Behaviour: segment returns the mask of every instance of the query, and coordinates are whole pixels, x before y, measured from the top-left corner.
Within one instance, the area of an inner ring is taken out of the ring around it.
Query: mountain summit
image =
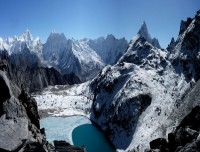
[[[147,26],[145,22],[145,20],[142,24],[141,28],[139,29],[138,34],[143,37],[149,42],[153,41],[152,40],[150,34],[148,32]]]
[[[33,39],[32,35],[28,29],[27,28],[24,32],[19,38],[21,41],[32,41]]]
[[[155,47],[160,48],[161,48],[159,43],[158,39],[154,38],[151,38],[150,34],[149,34],[147,26],[145,21],[144,21],[141,26],[141,27],[138,32],[137,34],[144,38]]]

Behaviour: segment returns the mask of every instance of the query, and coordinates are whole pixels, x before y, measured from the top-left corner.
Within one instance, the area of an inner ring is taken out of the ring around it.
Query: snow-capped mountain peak
[[[23,34],[20,36],[8,37],[7,39],[3,40],[3,43],[0,42],[2,47],[0,49],[3,50],[7,50],[9,54],[18,53],[19,53],[23,50],[24,50],[25,47],[29,48],[30,50],[31,51],[35,53],[40,57],[41,57],[42,53],[42,44],[38,36],[37,38],[36,36],[35,40],[32,35],[28,29],[26,30],[25,30]]]
[[[27,30],[29,29],[25,30],[23,34],[19,37],[19,40],[24,41],[33,41],[33,37],[29,30]]]
[[[5,48],[5,50],[9,49],[9,46],[7,44],[4,40],[4,39],[0,37],[0,50],[4,50]]]

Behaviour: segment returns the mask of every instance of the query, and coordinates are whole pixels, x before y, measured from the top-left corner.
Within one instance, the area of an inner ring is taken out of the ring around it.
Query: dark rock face
[[[13,97],[11,86],[10,88],[12,82],[9,81],[6,75],[3,71],[0,71],[0,78],[1,82],[0,86],[0,91],[5,93],[0,95],[1,99],[1,103],[0,107],[1,111],[0,122],[0,133],[1,131],[0,138],[0,147],[2,150],[13,151],[18,151],[24,148],[24,147],[27,143],[30,140],[36,142],[41,145],[45,151],[45,144],[43,144],[44,138],[40,133],[39,126],[39,119],[36,101],[34,104],[34,100],[26,94],[26,96],[23,90],[18,98],[14,96]]]
[[[80,79],[73,73],[69,73],[71,74],[67,74],[63,75],[64,80],[68,82],[69,85],[77,84],[81,83]]]
[[[8,85],[7,85],[5,80],[3,79],[5,79],[2,74],[2,73],[1,71],[0,76],[1,74],[0,81],[1,87],[0,85],[0,90],[4,91],[0,93],[2,93],[2,96],[0,96],[0,101],[3,101],[9,99],[11,96],[10,91]]]
[[[166,146],[167,148],[167,143],[166,139],[162,138],[157,138],[159,139],[156,139],[150,142],[150,145],[151,149],[159,149],[164,152],[165,151],[167,151]]]
[[[196,152],[200,151],[200,137],[199,133],[200,129],[200,107],[198,106],[196,106],[182,121],[177,127],[175,131],[171,133],[168,134],[168,143],[165,139],[161,139],[161,138],[153,140],[150,144],[151,149],[156,149],[161,152]]]
[[[192,18],[188,18],[187,21],[183,21],[182,19],[181,24],[179,34],[183,33],[188,27],[191,22],[192,22]]]
[[[169,45],[168,45],[166,49],[171,52],[174,48],[176,44],[174,37],[172,37],[172,38]]]
[[[10,80],[12,80],[20,89],[22,85],[23,84],[26,89],[30,92],[33,92],[38,91],[48,86],[49,85],[60,85],[80,83],[80,81],[78,77],[74,74],[69,74],[62,76],[61,76],[59,72],[53,68],[48,68],[44,66],[41,64],[39,59],[35,54],[31,54],[29,50],[23,50],[27,52],[28,53],[18,54],[14,54],[10,56],[8,55],[6,51],[0,51],[0,68],[3,70],[7,71],[7,74]],[[23,54],[28,54],[27,57]]]
[[[11,95],[9,87],[7,83],[9,83],[4,79],[6,79],[5,75],[1,70],[0,73],[0,82],[1,86],[0,84],[0,90],[2,90],[1,94],[2,94],[0,97],[0,117],[3,113],[3,102],[11,97]]]
[[[32,124],[33,124],[38,128],[40,128],[39,120],[39,116],[38,112],[37,103],[34,98],[32,98],[28,95],[29,94],[24,91],[26,90],[22,90],[22,91],[18,98],[19,100],[25,108],[26,110],[27,115],[29,118]]]

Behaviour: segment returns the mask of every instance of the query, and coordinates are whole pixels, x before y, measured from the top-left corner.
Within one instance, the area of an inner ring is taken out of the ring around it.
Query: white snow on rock
[[[84,84],[69,86],[51,86],[43,90],[41,93],[33,94],[33,96],[36,100],[37,101],[39,110],[52,109],[56,110],[55,111],[54,113],[49,113],[50,115],[55,116],[64,116],[81,115],[89,117],[89,115],[91,108],[92,101],[89,93],[88,92],[83,90],[88,90],[88,88],[87,83],[82,83]]]
[[[29,30],[26,30],[22,35],[18,37],[16,36],[12,38],[7,38],[5,41],[8,47],[4,50],[7,50],[9,54],[19,53],[25,48],[26,44],[27,46],[30,50],[31,51],[35,53],[41,58],[42,56],[42,47],[43,47],[41,42],[39,38],[38,37],[34,39],[31,34]]]
[[[10,46],[6,43],[4,39],[0,37],[0,50],[9,50],[10,48]]]

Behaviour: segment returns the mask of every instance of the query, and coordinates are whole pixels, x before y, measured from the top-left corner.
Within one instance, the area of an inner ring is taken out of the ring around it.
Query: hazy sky
[[[29,29],[34,37],[39,36],[44,44],[51,31],[62,33],[64,33],[67,38],[71,38],[80,39],[85,37],[90,38],[95,38],[109,34],[113,34],[118,38],[124,37],[129,41],[138,31],[143,21],[146,21],[149,32],[152,37],[158,38],[162,47],[166,47],[172,36],[177,37],[179,30],[181,20],[185,20],[189,17],[193,17],[198,9],[200,9],[200,0],[0,0],[0,37],[6,38],[16,35],[20,35],[27,29]]]

